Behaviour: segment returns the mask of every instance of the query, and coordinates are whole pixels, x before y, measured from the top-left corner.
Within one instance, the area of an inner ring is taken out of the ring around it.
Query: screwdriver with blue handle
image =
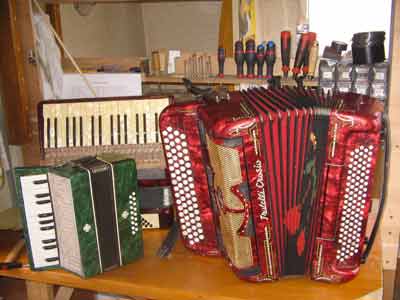
[[[267,75],[266,73],[267,80],[269,80],[273,79],[273,70],[276,59],[276,49],[275,44],[273,41],[269,41],[266,46],[265,59],[267,67]]]

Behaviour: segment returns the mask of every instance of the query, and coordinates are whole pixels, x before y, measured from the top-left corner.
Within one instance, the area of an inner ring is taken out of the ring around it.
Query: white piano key
[[[124,122],[125,108],[124,101],[120,101],[118,102],[119,114],[119,120],[120,130],[119,135],[120,137],[119,144],[125,144],[125,133]]]
[[[44,148],[49,148],[48,141],[48,124],[47,120],[49,116],[50,114],[51,116],[50,109],[50,105],[43,105],[43,117],[44,115],[43,124],[43,136]]]
[[[111,145],[110,126],[110,110],[112,106],[112,102],[109,102],[105,101],[101,103],[99,108],[102,122],[102,145]]]
[[[117,124],[118,106],[119,105],[115,104],[111,107],[110,114],[111,116],[112,114],[112,126],[111,130],[112,130],[111,134],[112,138],[112,143],[110,144],[117,145],[118,143],[118,139]]]
[[[60,131],[59,130],[61,142],[60,147],[67,147],[66,141],[67,139],[67,134],[66,119],[68,115],[68,104],[64,103],[59,105],[60,111],[60,119],[58,123],[59,123]]]
[[[147,127],[147,143],[155,143],[155,134],[156,130],[155,123],[155,116],[154,112],[155,112],[157,108],[154,102],[150,101],[147,102],[146,107]]]
[[[136,134],[137,130],[136,125],[136,110],[134,106],[132,101],[130,101],[129,104],[129,115],[128,119],[129,129],[129,134],[130,138],[129,143],[132,144],[137,144],[137,138]]]
[[[91,120],[93,128],[94,135],[93,137],[94,145],[97,146],[99,145],[99,125],[98,120],[100,103],[99,102],[95,102],[93,106],[93,110],[91,112]]]

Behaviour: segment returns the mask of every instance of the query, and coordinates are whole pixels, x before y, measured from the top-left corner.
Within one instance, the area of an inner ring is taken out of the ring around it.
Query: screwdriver
[[[218,50],[218,55],[217,53],[218,58],[218,62],[219,70],[218,77],[223,78],[224,76],[224,71],[225,53],[225,49],[221,47],[219,47]]]
[[[318,58],[319,48],[319,44],[317,40],[315,40],[311,46],[310,50],[309,59],[309,66],[308,79],[313,79],[315,75],[315,72]]]
[[[288,77],[288,73],[290,69],[290,59],[291,39],[291,32],[289,31],[282,31],[281,34],[281,51],[282,67],[282,71],[284,75],[285,79],[286,78]]]
[[[294,76],[295,80],[300,72],[301,65],[303,62],[306,52],[308,48],[308,44],[309,38],[308,33],[302,33],[300,38],[296,52],[296,54],[293,69],[292,67],[293,78]]]
[[[254,69],[256,61],[255,42],[253,39],[250,39],[246,41],[246,50],[245,57],[247,68],[247,77],[250,78],[254,78]]]
[[[265,59],[267,67],[267,75],[266,73],[267,79],[272,79],[273,77],[273,70],[276,59],[276,49],[275,44],[273,41],[269,41],[266,46],[266,50]]]
[[[304,77],[308,76],[309,70],[310,58],[310,54],[311,48],[313,44],[316,39],[316,33],[314,32],[308,32],[308,46],[305,52],[303,62],[303,69],[302,67],[303,75]]]
[[[262,78],[263,76],[263,68],[265,56],[265,49],[263,45],[261,43],[257,48],[256,58],[257,64],[257,76],[258,78]]]
[[[241,78],[244,76],[243,73],[244,55],[243,48],[243,44],[241,40],[235,42],[235,51],[234,56],[236,64],[237,70],[237,77]]]

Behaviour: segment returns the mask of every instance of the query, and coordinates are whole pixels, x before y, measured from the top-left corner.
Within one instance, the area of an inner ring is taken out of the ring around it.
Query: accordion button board
[[[195,238],[199,233],[189,235],[186,229],[198,220],[203,228],[204,241],[213,241],[214,253],[222,253],[238,277],[252,281],[272,281],[284,276],[307,275],[316,280],[332,282],[344,282],[356,277],[366,245],[368,215],[371,207],[371,192],[381,134],[382,108],[374,99],[352,93],[327,96],[314,90],[292,88],[256,89],[230,93],[229,101],[171,105],[160,115],[160,125],[167,164],[171,174],[174,203],[178,213],[182,240],[187,247],[201,254],[208,255],[210,248],[204,247],[207,243]],[[185,192],[188,170],[195,184]],[[185,147],[175,138],[185,136]],[[185,157],[190,158],[191,164],[185,165]]]
[[[169,169],[174,204],[180,225],[180,230],[182,238],[186,247],[201,254],[210,255],[219,255],[220,253],[217,247],[217,241],[209,194],[205,167],[202,160],[201,144],[199,131],[198,131],[196,114],[199,104],[191,102],[192,103],[179,104],[163,111],[160,117],[160,127],[166,161]],[[202,174],[202,176],[197,176],[197,174]]]

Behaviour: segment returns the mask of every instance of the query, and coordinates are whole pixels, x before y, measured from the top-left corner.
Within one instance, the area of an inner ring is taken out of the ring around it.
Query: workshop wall
[[[130,3],[121,3],[117,4],[96,4],[91,12],[88,16],[80,16],[71,4],[61,5],[61,18],[64,42],[75,57],[114,57],[143,56],[146,52],[144,38],[142,11],[140,4]]]

